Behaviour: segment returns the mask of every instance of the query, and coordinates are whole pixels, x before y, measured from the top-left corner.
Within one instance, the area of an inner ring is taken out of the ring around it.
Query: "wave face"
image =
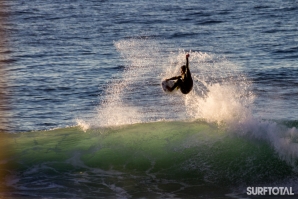
[[[173,121],[171,122],[161,122],[143,123],[107,128],[94,128],[83,132],[79,127],[73,127],[42,132],[33,132],[10,135],[7,143],[12,146],[12,155],[6,161],[14,171],[7,171],[7,177],[5,183],[10,189],[9,195],[13,197],[21,196],[26,197],[57,197],[61,198],[112,197],[126,198],[133,197],[154,197],[186,198],[204,195],[209,198],[223,197],[232,193],[238,197],[245,195],[246,187],[262,185],[271,186],[292,186],[294,191],[297,191],[297,166],[296,143],[293,134],[297,134],[297,123],[285,124],[260,124],[257,129],[251,129],[244,134],[241,130],[230,130],[215,123],[208,123],[204,121],[183,122]],[[271,138],[270,130],[278,134],[278,138]],[[283,134],[283,130],[287,130],[287,134]],[[260,134],[264,136],[256,136]]]

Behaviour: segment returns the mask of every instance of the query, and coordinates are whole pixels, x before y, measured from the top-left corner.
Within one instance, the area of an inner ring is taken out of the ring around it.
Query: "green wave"
[[[292,166],[281,160],[269,143],[231,133],[214,124],[210,124],[200,121],[193,122],[159,122],[136,124],[118,127],[93,129],[83,132],[79,127],[72,127],[46,131],[31,132],[9,135],[7,142],[10,146],[10,158],[6,160],[9,167],[7,186],[20,190],[28,194],[34,189],[35,193],[43,194],[47,193],[51,196],[53,189],[80,190],[80,194],[86,192],[86,187],[94,191],[90,186],[94,188],[103,187],[105,196],[116,194],[112,185],[122,189],[121,193],[136,196],[134,190],[138,189],[140,193],[155,194],[159,191],[184,194],[201,193],[203,189],[197,188],[223,187],[228,190],[232,187],[238,186],[255,185],[274,182],[297,177],[295,170]]]

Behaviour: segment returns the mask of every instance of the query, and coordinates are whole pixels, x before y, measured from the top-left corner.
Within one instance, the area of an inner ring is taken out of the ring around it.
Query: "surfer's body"
[[[189,63],[188,59],[189,55],[188,53],[186,56],[186,65],[181,66],[181,75],[179,76],[171,77],[173,78],[166,79],[166,81],[173,80],[177,80],[172,87],[167,86],[167,88],[169,91],[173,91],[176,88],[180,89],[180,90],[183,94],[187,94],[191,91],[193,86],[193,82],[189,68]]]

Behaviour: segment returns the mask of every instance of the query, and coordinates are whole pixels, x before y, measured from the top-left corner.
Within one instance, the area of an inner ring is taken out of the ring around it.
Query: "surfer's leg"
[[[167,86],[167,89],[170,91],[172,91],[176,88],[180,89],[178,88],[180,88],[182,84],[182,80],[180,79],[178,79],[174,84],[172,87]]]
[[[186,82],[180,87],[180,91],[184,94],[187,94],[192,90],[193,86],[193,81],[192,80],[187,82]]]

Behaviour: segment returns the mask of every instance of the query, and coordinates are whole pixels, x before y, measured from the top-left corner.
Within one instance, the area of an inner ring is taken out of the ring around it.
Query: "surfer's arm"
[[[186,57],[186,68],[189,72],[189,62],[188,57],[189,59],[189,54],[187,54]]]
[[[182,78],[182,76],[177,76],[167,79],[165,79],[165,81],[174,80]]]
[[[191,74],[189,68],[189,62],[188,57],[189,59],[189,54],[187,54],[186,57],[186,65],[185,78],[190,78],[191,76]]]

